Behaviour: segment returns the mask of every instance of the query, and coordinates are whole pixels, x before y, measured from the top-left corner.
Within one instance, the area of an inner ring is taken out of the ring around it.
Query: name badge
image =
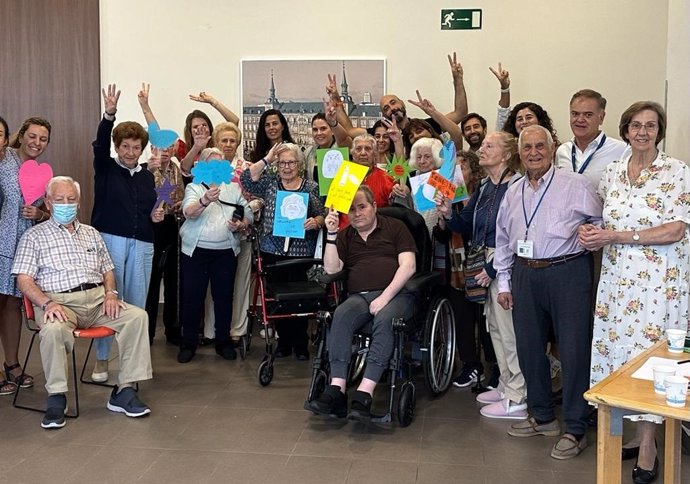
[[[533,241],[529,240],[517,240],[517,256],[525,258],[533,258]]]

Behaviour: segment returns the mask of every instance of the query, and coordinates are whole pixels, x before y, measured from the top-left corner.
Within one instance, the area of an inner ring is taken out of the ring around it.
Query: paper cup
[[[683,351],[685,340],[686,335],[686,331],[679,329],[667,329],[666,333],[668,341],[668,348],[669,352],[676,353],[682,353]]]
[[[666,396],[666,404],[672,407],[684,407],[686,403],[688,391],[688,379],[680,376],[668,376],[665,378]]]
[[[664,395],[666,393],[665,380],[667,377],[674,376],[676,372],[676,367],[671,366],[667,365],[654,365],[652,369],[654,378],[653,384],[655,393]]]

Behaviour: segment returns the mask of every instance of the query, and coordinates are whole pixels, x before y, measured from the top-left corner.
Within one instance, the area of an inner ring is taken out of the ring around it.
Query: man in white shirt
[[[607,136],[600,128],[605,118],[606,99],[599,93],[590,89],[583,89],[573,95],[570,102],[570,125],[574,136],[571,140],[564,143],[558,148],[556,155],[556,165],[560,168],[568,169],[586,176],[596,190],[609,162],[623,159],[628,154],[629,148],[627,144],[617,139]]]

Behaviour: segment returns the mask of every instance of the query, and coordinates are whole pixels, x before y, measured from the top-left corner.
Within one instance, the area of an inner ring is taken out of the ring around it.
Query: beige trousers
[[[72,331],[76,328],[86,328],[104,326],[114,330],[119,350],[119,384],[131,383],[153,378],[148,333],[148,315],[143,309],[128,304],[126,308],[122,309],[118,318],[113,319],[101,313],[101,307],[105,296],[103,286],[72,293],[45,293],[53,301],[63,306],[68,317],[68,321],[62,322],[58,321],[43,323],[44,313],[39,307],[34,306],[36,321],[40,327],[39,333],[41,358],[46,380],[45,388],[49,394],[67,393],[68,389],[67,374],[67,354],[73,350],[74,338]]]
[[[512,316],[512,310],[504,310],[498,302],[498,282],[495,278],[489,286],[485,308],[485,313],[489,332],[493,344],[500,373],[498,389],[508,398],[515,403],[524,403],[526,399],[526,385],[519,364],[516,346],[516,342]],[[487,260],[493,259],[494,249],[488,248]]]

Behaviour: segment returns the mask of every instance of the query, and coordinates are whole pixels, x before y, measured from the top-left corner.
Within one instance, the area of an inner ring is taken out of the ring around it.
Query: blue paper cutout
[[[208,185],[219,185],[223,183],[229,184],[232,180],[234,169],[229,161],[225,160],[213,160],[209,161],[200,161],[192,168],[191,172],[193,176],[193,183],[198,184],[206,183]]]
[[[431,171],[423,174],[411,177],[409,178],[412,189],[414,205],[417,210],[421,212],[424,211],[434,209],[436,205],[434,200],[435,188],[426,183],[431,175]]]
[[[451,141],[447,141],[444,145],[441,150],[441,156],[443,160],[443,165],[438,169],[439,174],[449,181],[453,182],[454,178],[454,173],[456,165],[456,149],[454,143]]]
[[[160,128],[157,122],[153,122],[148,125],[149,140],[150,140],[152,146],[161,149],[165,149],[173,145],[177,141],[178,137],[177,133],[174,131],[166,129],[160,129]]]
[[[289,237],[302,239],[306,236],[304,226],[307,216],[309,197],[308,193],[303,192],[277,191],[273,229],[272,235],[277,236]]]

